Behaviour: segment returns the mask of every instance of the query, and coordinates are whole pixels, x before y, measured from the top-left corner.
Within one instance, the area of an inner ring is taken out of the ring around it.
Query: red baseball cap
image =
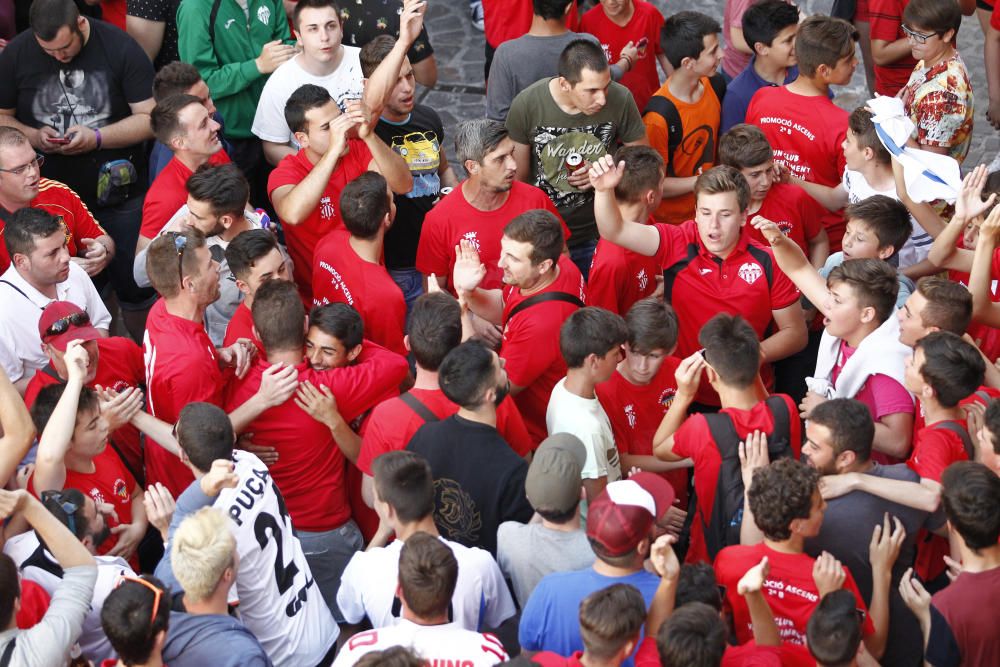
[[[39,334],[42,342],[51,345],[60,351],[65,351],[68,343],[73,340],[95,340],[103,337],[101,333],[91,325],[89,315],[77,305],[67,301],[53,301],[43,311],[39,320],[38,327]]]
[[[588,537],[600,544],[612,557],[625,555],[636,548],[643,538],[648,536],[656,520],[664,514],[674,502],[673,488],[661,477],[652,473],[638,473],[631,478],[610,483],[588,508],[586,525]]]

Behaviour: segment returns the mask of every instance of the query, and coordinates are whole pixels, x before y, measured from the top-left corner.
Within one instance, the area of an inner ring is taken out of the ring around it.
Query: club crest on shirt
[[[668,410],[674,399],[676,394],[676,388],[668,387],[661,392],[658,402],[663,407],[664,411]]]
[[[640,290],[645,290],[649,282],[649,278],[644,268],[640,269],[636,276]]]
[[[129,496],[128,490],[124,480],[120,478],[115,480],[113,486],[113,490],[115,495],[123,500],[127,500]]]
[[[793,229],[793,225],[790,221],[786,220],[781,220],[776,222],[776,224],[782,233],[786,236],[790,236]]]
[[[271,14],[270,9],[266,6],[260,6],[257,11],[257,17],[259,21],[265,25],[269,23],[270,16]]]
[[[481,249],[480,242],[477,236],[477,231],[469,231],[463,234],[462,239],[465,240],[475,247],[476,251],[480,253]]]
[[[763,271],[760,265],[754,262],[746,262],[738,269],[738,274],[747,284],[752,285],[763,275]]]
[[[130,385],[124,380],[118,379],[110,388],[115,392],[120,393],[130,388]]]
[[[334,207],[329,196],[323,196],[320,201],[320,215],[324,220],[328,220],[332,218],[334,214]]]
[[[88,493],[96,504],[107,504],[102,492],[96,487],[92,487]]]
[[[629,404],[624,407],[624,411],[628,424],[630,428],[634,429],[636,425],[636,414],[634,404]]]

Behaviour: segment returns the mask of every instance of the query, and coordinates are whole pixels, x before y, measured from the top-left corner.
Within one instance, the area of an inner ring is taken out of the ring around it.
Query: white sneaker
[[[473,27],[482,32],[485,30],[484,15],[482,0],[476,0],[470,3],[470,14]]]
[[[1000,154],[998,154],[993,160],[988,167],[988,173],[991,173],[995,172],[1000,171]]]

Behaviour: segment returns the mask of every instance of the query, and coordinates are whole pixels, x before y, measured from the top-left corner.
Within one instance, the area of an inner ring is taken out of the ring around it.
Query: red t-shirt
[[[332,530],[351,518],[345,475],[345,458],[327,426],[317,421],[297,406],[293,398],[279,406],[266,410],[249,425],[255,444],[273,447],[278,450],[279,458],[269,469],[283,495],[295,529],[315,532]],[[326,385],[336,397],[339,413],[350,423],[394,392],[409,372],[406,359],[366,340],[354,365],[317,372],[305,360],[297,366],[299,382],[310,381],[314,386]],[[236,409],[259,390],[262,375],[270,366],[266,359],[258,359],[242,380],[237,381],[227,403],[227,410]]]
[[[677,274],[670,285],[665,285],[664,297],[675,309],[679,324],[678,344],[675,355],[683,359],[702,348],[697,339],[702,326],[720,311],[744,317],[760,338],[764,338],[773,320],[772,311],[785,308],[799,301],[799,291],[779,268],[770,249],[761,246],[743,234],[737,246],[725,260],[720,260],[703,246],[694,220],[678,225],[656,224],[660,237],[659,248],[654,256],[659,266],[666,270],[679,263],[688,262]],[[718,396],[703,379],[696,398],[699,402],[718,405]],[[770,365],[761,368],[765,383],[770,380]],[[767,281],[768,265],[771,269],[772,281]],[[694,254],[689,262],[689,251]]]
[[[407,352],[403,343],[404,331],[407,310],[403,293],[383,265],[362,259],[350,245],[350,234],[343,230],[336,230],[326,235],[315,247],[313,258],[312,285],[313,304],[318,306],[330,303],[345,303],[358,311],[362,318],[366,337],[392,351],[405,356]]]
[[[995,30],[1000,31],[1000,14],[998,14],[996,4],[994,4],[990,19],[990,26]]]
[[[601,307],[624,316],[635,302],[652,294],[657,288],[657,277],[661,275],[660,267],[655,258],[633,252],[602,238],[598,241],[590,269],[588,283],[587,305]]]
[[[293,276],[305,303],[311,303],[313,256],[314,248],[327,233],[343,226],[340,214],[340,195],[343,188],[358,176],[368,170],[373,157],[367,145],[359,139],[348,139],[348,153],[340,158],[315,209],[298,225],[283,224],[287,249],[294,265]],[[287,185],[298,185],[312,170],[314,166],[309,160],[304,149],[282,159],[268,177],[267,192],[273,199],[273,193],[277,188]]]
[[[673,453],[678,456],[692,458],[694,465],[694,484],[697,491],[697,511],[707,523],[713,512],[717,484],[722,460],[711,434],[707,421],[703,414],[692,414],[682,424],[674,435]],[[774,429],[774,417],[763,400],[748,411],[732,408],[720,410],[729,416],[739,437],[743,440],[756,429],[770,435]],[[696,516],[692,523],[690,546],[686,558],[686,562],[707,562],[709,558],[701,520]],[[791,444],[795,457],[799,457],[801,446],[801,421],[796,418],[797,410],[794,401],[786,395],[782,395],[789,410],[789,421]]]
[[[97,368],[94,380],[86,385],[92,388],[99,385],[119,392],[130,387],[140,387],[145,385],[145,371],[142,349],[130,339],[122,337],[97,338],[98,354]],[[131,424],[125,424],[109,436],[132,470],[142,470],[142,453],[139,431]],[[42,388],[62,381],[53,375],[55,372],[50,363],[46,368],[36,373],[28,383],[24,397],[25,403],[30,409]]]
[[[651,456],[653,438],[676,393],[677,386],[675,372],[680,362],[679,357],[666,357],[659,370],[647,385],[633,385],[617,370],[608,381],[596,386],[596,395],[610,421],[615,442],[621,454],[642,455]],[[681,507],[687,507],[687,470],[680,469],[661,474],[673,487]]]
[[[49,607],[51,599],[48,593],[39,584],[27,579],[20,579],[20,605],[15,617],[17,628],[23,630],[29,629],[41,621]]]
[[[657,69],[657,55],[663,53],[660,43],[660,31],[664,22],[664,18],[657,8],[644,0],[633,0],[634,14],[625,26],[619,26],[609,19],[600,5],[596,5],[583,16],[580,23],[580,31],[594,35],[601,43],[609,62],[617,62],[623,48],[631,41],[637,46],[644,37],[648,41],[639,52],[638,58],[631,69],[625,73],[619,82],[630,90],[641,114],[649,100],[660,85]]]
[[[532,656],[531,661],[544,667],[583,667],[581,660],[584,651],[577,651],[567,658],[550,651],[542,651]]]
[[[808,181],[831,187],[841,184],[845,161],[842,146],[846,136],[848,113],[837,106],[825,95],[805,96],[790,92],[786,86],[762,88],[756,92],[747,109],[746,122],[760,127],[774,150],[775,161],[787,165],[794,175]],[[846,224],[841,213],[823,210],[821,221],[830,238],[831,252],[839,251]]]
[[[86,247],[80,242],[84,239],[92,239],[108,234],[95,220],[87,207],[75,192],[63,183],[42,177],[39,182],[39,193],[27,206],[40,209],[60,218],[66,235],[67,249],[71,257],[77,257]],[[0,272],[6,271],[10,264],[10,258],[4,240],[0,238]],[[1,238],[6,221],[12,213],[0,208],[0,236]]]
[[[454,294],[451,278],[456,258],[455,248],[463,238],[476,246],[487,273],[479,286],[484,289],[499,289],[503,287],[501,270],[498,266],[503,229],[514,217],[529,210],[545,209],[559,216],[549,197],[540,189],[532,185],[515,181],[506,201],[500,208],[492,211],[479,211],[465,199],[462,183],[458,186],[427,213],[422,226],[416,257],[416,269],[425,275],[435,274],[440,278],[446,278],[449,290]],[[570,232],[560,217],[565,238],[569,238]]]
[[[398,397],[392,397],[376,406],[367,420],[357,466],[364,473],[372,477],[372,462],[386,452],[403,450],[420,427],[425,423],[424,419]],[[512,398],[508,395],[497,409],[497,431],[519,456],[525,456],[535,448],[523,420]],[[408,392],[441,420],[458,412],[458,406],[449,400],[440,389],[413,389]]]
[[[540,303],[521,311],[510,321],[509,312],[526,298],[517,287],[505,286],[503,292],[504,307],[503,314],[504,327],[500,355],[506,361],[506,370],[510,383],[525,388],[514,397],[535,447],[548,435],[545,418],[550,394],[556,383],[566,375],[567,368],[559,347],[559,332],[564,321],[578,308],[574,305],[560,300]],[[586,295],[585,282],[579,270],[567,256],[561,255],[557,263],[559,274],[553,283],[540,292],[562,292],[575,296],[585,303]]]
[[[517,38],[527,33],[530,28],[533,16],[533,0],[482,0],[484,13],[485,35],[488,44],[495,49],[504,41]],[[576,0],[573,0],[569,14],[567,25],[570,30],[575,30],[579,23]]]
[[[766,598],[772,611],[783,642],[806,646],[806,626],[809,618],[819,603],[820,597],[813,578],[814,559],[806,554],[792,554],[779,552],[761,543],[752,546],[738,545],[727,547],[720,551],[714,565],[718,585],[725,588],[725,603],[732,611],[737,642],[743,644],[753,639],[749,612],[744,597],[737,593],[737,583],[750,568],[758,564],[765,555],[769,559],[770,573],[764,584]],[[874,633],[874,626],[867,612],[867,607],[849,570],[845,567],[846,578],[842,587],[853,593],[857,602],[857,608],[865,612],[863,634],[868,637]]]
[[[872,40],[880,40],[891,43],[899,39],[905,39],[906,35],[902,30],[902,14],[909,0],[868,0],[869,9],[870,33]],[[896,62],[886,65],[874,64],[876,94],[894,97],[907,82],[917,62],[910,53]]]
[[[186,183],[193,172],[175,156],[164,167],[150,186],[145,198],[143,206],[140,235],[150,239],[155,238],[174,214],[187,202],[188,193]],[[224,147],[207,159],[209,165],[214,166],[225,164],[231,161]]]
[[[172,315],[167,312],[164,299],[160,299],[153,305],[148,316],[144,347],[147,393],[147,408],[150,414],[170,424],[175,424],[182,409],[190,402],[206,402],[221,406],[225,375],[219,368],[215,349],[206,332],[203,324]],[[192,473],[180,459],[148,439],[145,449],[147,485],[159,482],[167,486],[175,498],[193,481]]]
[[[801,188],[789,184],[774,183],[763,201],[759,210],[747,217],[752,219],[754,215],[759,215],[776,223],[783,233],[792,240],[809,256],[809,241],[817,236],[822,229],[821,218],[825,210]],[[768,245],[761,232],[748,224],[746,228],[751,238],[764,246]]]
[[[740,646],[726,646],[720,667],[780,667],[784,664],[787,666],[793,663],[783,662],[785,652],[782,647],[760,647],[752,641]],[[661,667],[661,662],[655,638],[647,635],[640,643],[634,658],[636,667]],[[809,665],[815,667],[814,660]],[[534,657],[535,662],[538,656]]]
[[[254,333],[253,327],[254,327],[251,309],[247,307],[244,300],[236,309],[227,326],[222,346],[227,347],[233,344],[240,338],[246,338],[252,341],[257,348],[260,355],[264,354],[263,344]]]

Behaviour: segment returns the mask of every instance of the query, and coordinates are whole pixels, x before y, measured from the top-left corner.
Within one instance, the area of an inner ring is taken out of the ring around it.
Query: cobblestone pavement
[[[447,133],[460,121],[485,116],[485,93],[483,77],[485,39],[482,33],[475,30],[470,22],[466,0],[430,0],[426,23],[437,58],[439,71],[438,84],[435,89],[421,91],[419,100],[440,112]],[[964,17],[958,39],[959,47],[971,75],[976,97],[976,116],[972,144],[965,164],[971,166],[983,162],[990,163],[1000,152],[1000,135],[986,122],[985,113],[988,101],[983,53],[983,36],[976,17]],[[666,16],[677,11],[690,9],[707,12],[721,21],[725,0],[651,0]],[[846,109],[853,109],[867,98],[863,71],[860,64],[849,86],[836,88],[835,102]],[[808,13],[827,12],[832,4],[831,0],[801,0],[797,3]],[[461,176],[461,169],[454,159],[454,147],[449,136],[446,142],[447,154]]]

